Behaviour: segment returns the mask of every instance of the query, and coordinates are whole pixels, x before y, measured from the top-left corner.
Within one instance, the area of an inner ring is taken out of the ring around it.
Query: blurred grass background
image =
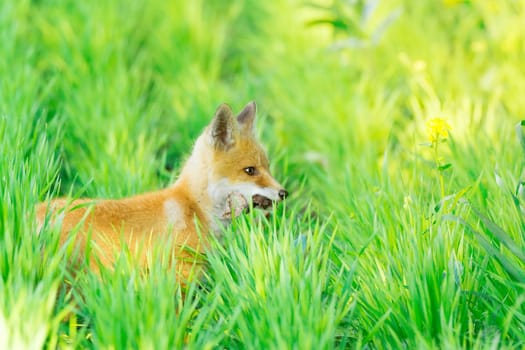
[[[202,349],[447,348],[522,348],[525,343],[525,172],[525,146],[521,122],[525,108],[525,2],[509,0],[449,1],[382,0],[319,1],[134,1],[6,0],[0,4],[0,348]],[[185,300],[160,252],[151,273],[144,276],[126,253],[113,270],[103,271],[100,278],[86,270],[71,277],[67,269],[68,250],[58,247],[56,228],[47,227],[37,236],[33,205],[49,198],[64,195],[117,198],[163,187],[173,181],[192,144],[221,102],[228,102],[237,110],[253,99],[259,106],[258,132],[269,151],[274,174],[293,195],[267,222],[249,215],[236,221],[210,255],[206,278],[187,287]],[[452,127],[436,153],[428,146],[427,121],[442,117]]]

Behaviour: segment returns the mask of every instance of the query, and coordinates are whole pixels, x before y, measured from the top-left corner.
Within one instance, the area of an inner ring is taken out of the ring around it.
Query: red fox
[[[270,174],[268,157],[254,135],[254,122],[256,115],[256,104],[252,101],[235,117],[230,107],[226,103],[219,106],[212,121],[197,139],[192,152],[182,169],[177,181],[171,186],[162,190],[117,200],[103,200],[83,199],[72,201],[60,198],[37,206],[37,219],[40,227],[47,221],[61,223],[60,243],[69,241],[72,231],[77,230],[74,242],[79,249],[80,256],[84,256],[88,237],[98,250],[95,254],[101,263],[108,266],[114,263],[114,252],[119,251],[123,242],[140,257],[142,266],[146,264],[148,252],[155,242],[164,239],[172,239],[178,280],[183,282],[188,278],[192,267],[186,247],[200,254],[207,248],[209,234],[219,234],[222,226],[249,208],[250,204],[255,208],[270,209],[274,202],[283,200],[289,194]],[[96,260],[90,258],[90,267],[97,270]]]

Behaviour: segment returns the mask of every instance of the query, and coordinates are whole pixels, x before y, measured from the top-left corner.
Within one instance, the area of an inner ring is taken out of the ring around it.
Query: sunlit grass
[[[146,349],[191,348],[313,349],[336,348],[519,348],[525,345],[525,235],[525,128],[521,122],[524,110],[525,4],[513,1],[379,1],[320,1],[306,4],[300,1],[132,2],[116,1],[20,0],[0,3],[0,302],[0,348],[135,348]],[[161,245],[149,256],[154,262],[146,274],[128,252],[124,252],[115,267],[92,272],[84,266],[71,270],[72,247],[59,248],[56,227],[47,225],[38,236],[33,207],[37,202],[62,195],[118,198],[166,186],[173,181],[192,144],[219,104],[228,101],[236,111],[252,99],[258,102],[257,132],[269,151],[273,173],[291,192],[290,198],[267,219],[253,213],[237,219],[207,255],[207,269],[201,278],[186,286],[178,285]]]

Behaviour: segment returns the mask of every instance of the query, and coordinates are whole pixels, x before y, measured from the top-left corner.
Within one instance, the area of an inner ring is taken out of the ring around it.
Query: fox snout
[[[289,194],[285,189],[280,189],[278,192],[278,199],[274,200],[271,199],[265,196],[260,194],[256,194],[252,196],[252,202],[255,208],[267,209],[271,207],[274,201],[280,201],[285,199]]]

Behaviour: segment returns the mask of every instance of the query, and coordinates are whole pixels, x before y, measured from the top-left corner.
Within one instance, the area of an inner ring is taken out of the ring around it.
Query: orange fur
[[[270,174],[268,160],[264,152],[253,135],[252,129],[255,116],[255,104],[251,103],[234,119],[228,106],[222,105],[218,110],[213,122],[196,141],[193,151],[182,170],[178,180],[170,188],[117,200],[99,200],[83,199],[69,202],[65,199],[58,199],[37,205],[37,219],[41,226],[47,217],[54,221],[61,221],[61,244],[65,243],[74,229],[79,229],[74,242],[80,250],[80,255],[84,257],[88,235],[98,250],[97,257],[102,264],[109,266],[114,263],[115,256],[112,252],[121,250],[123,242],[131,251],[138,254],[141,264],[145,265],[153,244],[163,240],[172,242],[180,281],[186,281],[194,263],[185,261],[191,254],[181,248],[188,247],[199,253],[204,253],[208,245],[208,234],[218,230],[217,221],[221,221],[222,208],[226,202],[226,197],[232,193],[239,193],[246,197],[260,192],[267,194],[281,193],[282,187]],[[255,175],[249,175],[243,170],[247,167],[254,167],[258,170]],[[97,269],[94,258],[90,262],[92,269]],[[283,198],[271,198],[278,200]]]

